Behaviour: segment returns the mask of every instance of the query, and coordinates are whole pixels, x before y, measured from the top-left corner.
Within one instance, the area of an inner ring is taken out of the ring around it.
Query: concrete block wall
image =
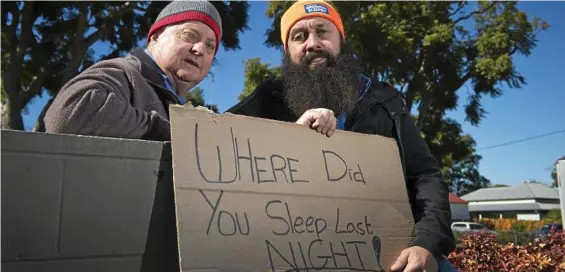
[[[178,271],[178,257],[174,209],[170,143],[37,133],[1,130],[1,207],[2,271]]]

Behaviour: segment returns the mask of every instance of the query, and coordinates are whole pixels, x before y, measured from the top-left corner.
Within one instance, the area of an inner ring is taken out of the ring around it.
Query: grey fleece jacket
[[[170,126],[168,114],[168,105],[180,103],[178,98],[166,88],[164,81],[160,74],[160,67],[140,48],[132,50],[125,58],[118,58],[102,61],[90,67],[66,83],[62,88],[47,111],[44,120],[47,133],[71,134],[166,141],[170,141]]]

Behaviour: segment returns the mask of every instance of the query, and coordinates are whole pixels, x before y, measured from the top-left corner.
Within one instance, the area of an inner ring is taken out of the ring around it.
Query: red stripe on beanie
[[[152,34],[161,28],[166,26],[175,24],[180,22],[189,21],[199,21],[205,24],[211,28],[214,32],[216,39],[216,46],[215,53],[217,53],[219,46],[220,42],[220,29],[218,25],[211,17],[204,13],[197,11],[188,11],[168,16],[154,23],[151,28],[148,34],[147,39],[147,45],[149,42],[149,40]]]

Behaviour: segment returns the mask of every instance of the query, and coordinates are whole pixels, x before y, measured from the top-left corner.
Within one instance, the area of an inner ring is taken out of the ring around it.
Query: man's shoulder
[[[261,98],[265,99],[266,98],[270,98],[277,97],[282,94],[282,89],[283,87],[282,82],[280,79],[273,77],[268,77],[260,82],[254,90],[246,96],[243,100],[247,100]]]
[[[140,66],[139,61],[129,55],[122,57],[118,57],[99,61],[89,67],[77,75],[67,82],[65,84],[62,88],[62,90],[70,88],[72,89],[92,81],[103,82],[109,84],[114,84],[117,82],[123,86],[127,86],[126,82],[138,77],[140,75]],[[123,92],[129,88],[119,88],[119,90]]]
[[[99,69],[118,69],[128,71],[134,70],[135,71],[139,71],[141,66],[139,59],[135,55],[129,54],[125,56],[102,60],[94,64],[86,70]]]
[[[386,82],[372,79],[369,93],[372,96],[378,101],[387,101],[394,100],[398,99],[403,100],[403,97],[401,92],[393,86]]]
[[[375,80],[371,80],[371,86],[368,93],[370,97],[368,101],[373,101],[385,108],[391,118],[394,117],[391,115],[401,114],[405,114],[407,110],[404,97],[400,91],[390,84],[386,82]]]
[[[277,107],[283,104],[282,82],[278,78],[268,77],[259,83],[257,87],[250,93],[241,98],[241,101],[226,111],[228,112],[259,117],[263,117],[265,116],[260,116],[264,109]]]

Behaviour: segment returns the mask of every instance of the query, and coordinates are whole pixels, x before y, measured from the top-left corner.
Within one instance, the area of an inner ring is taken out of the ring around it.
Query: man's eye
[[[328,31],[321,29],[320,29],[316,31],[318,35],[318,36],[322,36],[326,34]]]
[[[206,45],[209,50],[215,50],[215,44],[213,43],[207,43]]]
[[[304,40],[304,35],[302,34],[296,34],[293,38],[294,41],[299,41],[297,42],[302,41]]]
[[[198,40],[198,36],[195,33],[191,32],[185,32],[183,36],[184,36],[186,40],[193,43],[197,41]]]

